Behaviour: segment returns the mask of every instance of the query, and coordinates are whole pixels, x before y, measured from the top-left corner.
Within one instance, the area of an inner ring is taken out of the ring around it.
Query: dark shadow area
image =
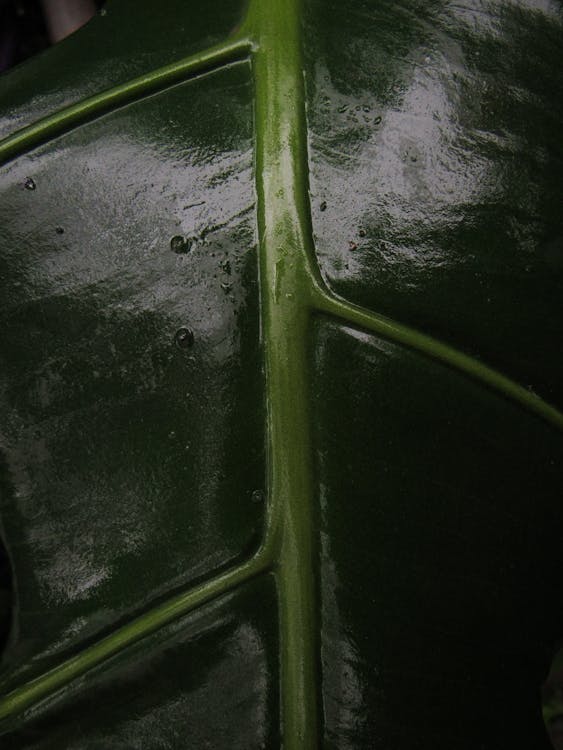
[[[0,654],[3,652],[8,638],[10,628],[12,604],[12,580],[9,559],[1,540],[0,541]]]
[[[75,31],[90,20],[95,13],[105,4],[103,0],[0,0],[0,72],[4,72],[21,62],[37,54]]]
[[[49,42],[41,8],[39,1],[7,0],[0,0],[0,71],[4,71],[24,60],[38,53],[49,46]]]
[[[2,535],[2,526],[0,522],[0,660],[7,644],[11,628],[14,597],[14,587],[11,563],[6,549]],[[4,456],[0,454],[0,508],[6,497],[14,491],[11,485]]]
[[[542,711],[544,720],[549,737],[553,746],[554,750],[563,750],[563,644],[560,644],[560,648],[556,653],[552,662],[549,674],[542,688]]]

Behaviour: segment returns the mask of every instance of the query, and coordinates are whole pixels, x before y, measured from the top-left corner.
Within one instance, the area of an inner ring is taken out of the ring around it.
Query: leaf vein
[[[558,429],[563,430],[563,413],[539,396],[505,375],[477,359],[453,347],[426,334],[389,318],[344,300],[318,285],[313,291],[313,310],[333,316],[337,319],[374,333],[385,339],[404,346],[442,363],[470,377],[516,403],[521,407],[541,418]]]
[[[198,75],[214,72],[232,63],[242,61],[249,56],[251,46],[249,41],[245,38],[238,36],[223,42],[204,51],[167,65],[114,87],[89,97],[75,104],[60,110],[18,130],[0,141],[0,166],[8,162],[39,144],[47,142],[79,125],[93,120],[102,114],[107,114],[125,104],[131,103],[163,90],[171,85],[186,81]]]
[[[247,582],[258,575],[271,569],[273,562],[271,548],[265,543],[252,558],[200,584],[176,595],[126,624],[84,650],[30,681],[14,689],[0,699],[0,721],[25,710],[64,687],[72,681],[125,649],[129,646],[186,614]]]

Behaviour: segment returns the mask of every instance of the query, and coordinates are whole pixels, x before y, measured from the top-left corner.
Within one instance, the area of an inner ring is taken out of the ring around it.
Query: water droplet
[[[169,432],[168,437],[170,440],[175,439],[176,435],[176,432],[172,430],[172,431]]]
[[[194,343],[194,334],[191,329],[186,327],[182,327],[176,332],[175,337],[175,342],[178,347],[184,349],[190,348]]]
[[[222,282],[221,285],[222,290],[227,294],[229,293],[232,287],[232,284],[228,282]]]
[[[366,231],[364,228],[360,228],[358,233],[360,237],[366,237],[367,232]]]
[[[183,254],[189,252],[192,244],[190,240],[178,235],[173,237],[170,242],[170,246],[172,251],[177,254]]]
[[[357,249],[357,245],[355,242],[351,241],[349,241],[349,249],[350,251],[354,251]]]
[[[107,9],[103,8],[100,11],[100,15],[102,16],[106,16],[107,14]]]
[[[57,226],[55,230],[57,234],[61,235],[64,234],[64,228],[60,226]]]
[[[349,104],[343,104],[338,108],[338,112],[341,113],[345,113],[348,109]]]
[[[256,503],[260,503],[264,502],[265,496],[265,494],[263,490],[261,490],[257,489],[252,492],[251,498],[252,502]]]
[[[293,293],[287,293],[286,296],[287,299],[292,299],[293,297]]]
[[[327,203],[326,201],[322,201],[320,205],[320,211],[325,211],[327,207]]]
[[[34,180],[30,177],[29,177],[25,179],[24,185],[25,189],[30,190],[35,190],[36,188],[36,184]]]
[[[363,109],[364,113],[365,111],[366,113],[371,111],[371,107],[368,105],[364,105],[362,109]]]
[[[376,116],[373,121],[374,125],[379,125],[382,121],[382,117],[380,116]]]

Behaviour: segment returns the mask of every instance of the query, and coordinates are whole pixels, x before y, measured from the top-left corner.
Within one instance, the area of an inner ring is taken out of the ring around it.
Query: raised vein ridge
[[[283,744],[286,750],[307,750],[319,745],[318,632],[315,576],[314,499],[309,413],[308,330],[312,311],[328,314],[438,360],[510,398],[557,427],[563,428],[563,414],[502,374],[447,345],[392,320],[337,298],[323,284],[314,258],[308,190],[307,138],[301,45],[301,0],[251,0],[248,14],[238,34],[220,45],[90,98],[35,123],[0,142],[0,162],[4,162],[82,122],[176,82],[249,56],[253,65],[256,111],[256,181],[261,289],[261,308],[266,370],[269,510],[265,541],[253,559],[167,601],[67,661],[0,700],[0,719],[23,710],[124,648],[176,618],[273,567],[276,574],[280,614],[280,647]]]

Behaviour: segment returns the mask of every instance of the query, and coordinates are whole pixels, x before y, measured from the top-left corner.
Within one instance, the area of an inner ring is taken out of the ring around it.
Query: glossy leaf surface
[[[3,413],[6,459],[14,490],[5,499],[4,526],[12,561],[27,585],[19,590],[17,635],[5,658],[18,667],[32,656],[35,669],[88,638],[191,580],[198,580],[248,554],[259,540],[263,507],[252,501],[252,491],[263,488],[262,407],[258,344],[257,279],[251,183],[251,108],[247,66],[241,65],[189,85],[191,120],[185,121],[185,84],[80,128],[12,163],[6,170],[6,189],[1,198],[6,245],[4,288],[5,367],[9,380]],[[170,238],[190,235],[184,253],[173,252]],[[207,134],[214,123],[216,152],[207,154]],[[22,188],[29,173],[34,174],[35,191]],[[193,331],[193,346],[179,338],[185,330]]]
[[[160,6],[113,0],[105,13],[65,42],[0,79],[2,314],[1,518],[16,587],[12,627],[3,659],[2,740],[6,748],[117,747],[480,749],[550,747],[541,720],[539,690],[555,642],[563,635],[562,415],[563,265],[560,205],[563,180],[561,73],[563,19],[556,3],[355,2],[254,0],[245,8],[221,0],[196,8],[168,0]]]

